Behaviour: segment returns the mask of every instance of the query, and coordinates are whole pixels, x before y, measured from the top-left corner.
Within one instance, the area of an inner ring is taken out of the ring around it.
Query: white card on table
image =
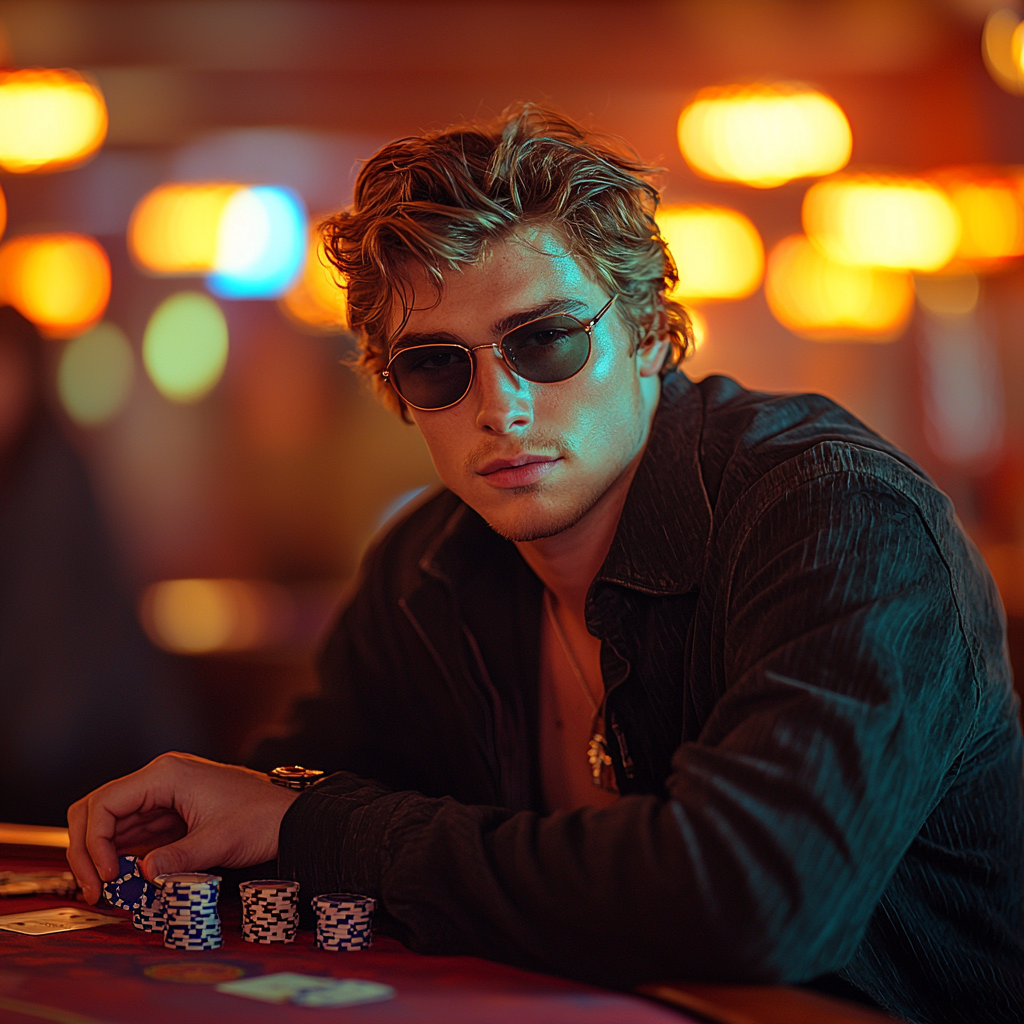
[[[74,907],[61,907],[0,916],[0,929],[28,935],[44,935],[96,927],[104,925],[125,923],[125,919]]]

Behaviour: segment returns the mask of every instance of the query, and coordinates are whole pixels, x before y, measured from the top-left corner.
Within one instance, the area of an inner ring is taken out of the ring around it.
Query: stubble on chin
[[[557,535],[575,526],[600,500],[601,494],[581,496],[568,503],[546,508],[528,500],[528,496],[544,493],[537,484],[524,487],[511,489],[507,493],[513,500],[513,507],[502,515],[483,515],[491,529],[507,540],[517,543],[535,541]]]

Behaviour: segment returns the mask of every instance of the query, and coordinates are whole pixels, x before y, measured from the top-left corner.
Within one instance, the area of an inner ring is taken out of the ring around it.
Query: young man
[[[353,208],[326,224],[327,248],[345,276],[363,366],[424,435],[445,488],[398,522],[366,557],[359,589],[330,638],[323,661],[324,697],[307,706],[297,736],[263,753],[263,768],[292,761],[334,773],[299,797],[249,770],[170,754],[72,806],[70,861],[90,900],[116,871],[115,848],[147,842],[146,874],[270,860],[311,893],[352,889],[380,899],[385,927],[417,951],[467,952],[618,986],[666,978],[835,983],[915,1021],[1013,1020],[1024,1011],[1024,797],[1020,732],[1004,649],[1002,610],[992,582],[945,499],[906,457],[823,397],[753,395],[723,377],[694,384],[674,368],[689,340],[685,312],[667,297],[676,276],[652,217],[657,196],[643,169],[608,143],[551,114],[525,107],[495,126],[463,127],[389,145],[363,168]]]

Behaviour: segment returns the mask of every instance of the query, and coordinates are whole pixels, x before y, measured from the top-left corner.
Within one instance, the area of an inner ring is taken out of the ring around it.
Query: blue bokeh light
[[[280,297],[287,290],[301,270],[306,256],[308,221],[306,209],[299,195],[290,189],[276,186],[260,186],[241,190],[230,199],[222,216],[218,236],[217,269],[206,278],[209,289],[216,296],[227,299],[271,299]]]

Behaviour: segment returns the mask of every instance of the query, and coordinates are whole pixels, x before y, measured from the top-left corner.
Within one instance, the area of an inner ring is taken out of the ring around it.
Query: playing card
[[[0,916],[0,929],[30,935],[43,935],[91,928],[105,925],[126,923],[125,919],[97,913],[75,907],[60,907],[15,914]]]
[[[381,1000],[391,998],[395,993],[393,988],[378,983],[351,979],[339,979],[288,973],[279,973],[271,975],[226,982],[216,986],[216,990],[220,992],[278,1004],[290,1003],[306,1006],[334,1007]]]

